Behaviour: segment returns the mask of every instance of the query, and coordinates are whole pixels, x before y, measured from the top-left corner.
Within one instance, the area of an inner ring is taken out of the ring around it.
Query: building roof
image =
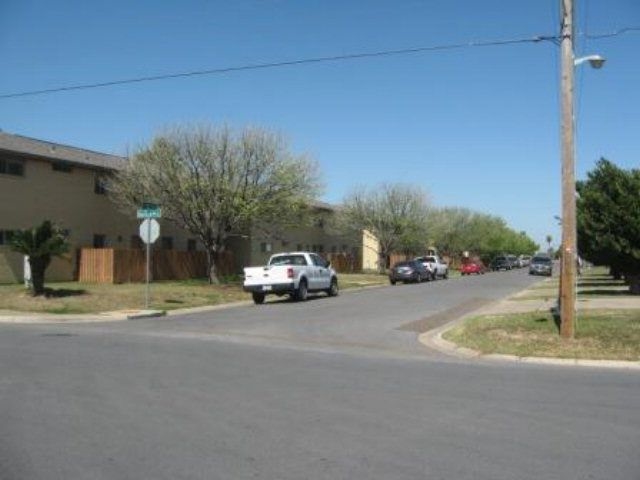
[[[333,205],[319,200],[312,200],[309,204],[311,207],[323,210],[331,211],[335,211],[336,209],[337,208]]]
[[[0,152],[4,152],[16,154],[22,156],[37,157],[44,160],[55,161],[64,161],[79,165],[109,170],[115,170],[121,168],[126,161],[126,158],[46,141],[8,133],[0,131]]]
[[[122,168],[128,159],[118,156],[61,144],[0,131],[0,153],[7,153],[30,157],[37,157],[43,160],[54,161],[65,161],[78,165],[109,170],[116,170]],[[334,212],[338,207],[319,200],[312,200],[309,205],[315,208]]]

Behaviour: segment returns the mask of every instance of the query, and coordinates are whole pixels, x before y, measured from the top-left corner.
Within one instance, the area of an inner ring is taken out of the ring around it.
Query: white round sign
[[[155,242],[159,237],[160,232],[160,228],[159,224],[155,219],[151,218],[146,218],[141,224],[139,228],[139,235],[143,242],[147,244],[151,244]]]

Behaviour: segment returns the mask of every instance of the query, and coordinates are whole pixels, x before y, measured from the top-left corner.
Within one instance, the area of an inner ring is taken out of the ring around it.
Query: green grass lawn
[[[557,326],[551,314],[541,313],[528,313],[478,317],[470,319],[463,324],[445,333],[444,338],[459,345],[479,351],[485,354],[493,353],[514,355],[524,357],[530,356],[578,359],[598,359],[640,361],[640,310],[604,310],[581,312],[578,317],[575,339],[569,340],[560,339]]]
[[[38,313],[71,314],[93,313],[145,308],[145,284],[134,283],[113,285],[109,284],[84,284],[76,282],[64,282],[46,284],[48,293],[47,297],[34,297],[20,284],[0,285],[0,311],[34,312]],[[237,281],[218,285],[211,285],[204,280],[170,281],[153,282],[150,286],[150,308],[168,310],[209,305],[216,305],[239,301],[247,301],[251,299],[250,295],[242,291],[241,282]],[[374,274],[339,274],[340,289],[348,289],[386,284],[388,280],[387,276]]]

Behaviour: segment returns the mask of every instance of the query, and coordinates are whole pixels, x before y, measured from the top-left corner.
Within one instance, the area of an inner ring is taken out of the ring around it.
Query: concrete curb
[[[127,315],[127,320],[132,320],[146,318],[152,318],[157,317],[166,316],[167,312],[163,310],[140,310],[140,311]]]

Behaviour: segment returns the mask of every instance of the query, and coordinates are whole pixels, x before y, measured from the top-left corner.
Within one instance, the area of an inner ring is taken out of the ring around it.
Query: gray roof
[[[336,210],[336,206],[320,200],[312,200],[309,205],[312,207],[323,210],[334,211]]]
[[[21,156],[29,156],[51,161],[66,161],[78,165],[110,170],[120,169],[126,161],[126,158],[79,148],[7,133],[0,131],[0,152],[4,152],[17,154]]]

